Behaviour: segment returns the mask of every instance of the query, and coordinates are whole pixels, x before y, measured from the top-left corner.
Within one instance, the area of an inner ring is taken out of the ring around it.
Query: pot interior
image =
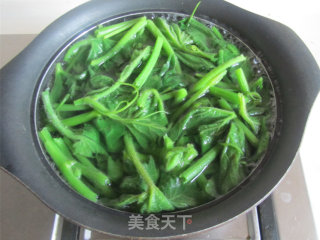
[[[263,166],[264,162],[268,160],[268,153],[276,140],[278,128],[277,123],[280,123],[279,108],[277,105],[278,92],[274,86],[276,80],[272,78],[272,70],[266,61],[261,57],[261,53],[250,47],[250,43],[241,38],[240,34],[221,23],[213,19],[207,19],[195,17],[195,18],[209,27],[216,26],[223,35],[225,39],[236,45],[242,53],[249,57],[251,64],[252,62],[255,78],[262,77],[268,81],[263,82],[268,89],[270,94],[271,108],[272,116],[269,123],[269,130],[271,134],[271,139],[267,153],[255,164],[251,168],[250,174],[236,187],[226,194],[203,205],[191,208],[195,210],[199,207],[204,207],[208,205],[215,205],[222,201],[241,189],[248,181],[254,181],[254,176],[260,171]],[[33,121],[34,129],[40,130],[42,126],[42,118],[43,110],[40,96],[42,91],[51,86],[54,74],[55,65],[59,62],[62,62],[63,57],[69,46],[76,42],[85,38],[94,32],[95,29],[100,25],[106,26],[142,16],[146,16],[152,19],[156,17],[162,17],[170,21],[176,22],[188,16],[189,15],[179,13],[171,12],[151,11],[153,12],[140,12],[132,13],[105,20],[94,25],[75,34],[73,38],[67,40],[63,46],[57,50],[55,54],[47,65],[47,67],[43,72],[34,96],[35,96],[34,106],[35,112]],[[42,146],[38,137],[37,138],[37,143],[42,154],[45,158],[47,163],[50,167],[59,177],[59,179],[67,185],[66,181],[63,179],[45,150]],[[185,210],[177,211],[175,212],[180,212]],[[122,211],[114,209],[116,211]]]

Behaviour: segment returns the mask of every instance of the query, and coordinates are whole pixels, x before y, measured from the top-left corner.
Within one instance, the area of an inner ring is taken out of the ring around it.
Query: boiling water
[[[207,20],[196,18],[201,22],[210,28],[214,26],[218,28],[226,40],[227,40],[237,46],[241,53],[242,53],[249,59],[253,69],[254,79],[258,79],[260,77],[264,77],[264,88],[267,88],[269,93],[270,103],[269,102],[271,116],[268,123],[270,133],[272,137],[274,136],[277,114],[277,107],[276,97],[273,85],[267,70],[258,56],[247,44],[226,28],[221,26],[214,20],[209,21]],[[147,13],[131,14],[99,23],[82,32],[65,44],[59,52],[58,52],[46,71],[41,82],[40,91],[41,91],[51,85],[54,78],[54,70],[56,62],[62,62],[63,57],[68,47],[75,42],[83,39],[94,32],[97,27],[102,25],[105,26],[115,24],[124,21],[139,17],[143,15],[151,19],[158,17],[162,17],[171,22],[177,22],[188,16],[183,14],[172,13],[154,12],[150,13],[146,12]],[[43,126],[40,115],[43,110],[38,97],[37,104],[37,112],[36,116],[37,122],[37,129],[39,129]],[[251,173],[243,182],[251,175],[264,158],[262,157],[252,168]],[[55,169],[53,162],[48,160],[51,166]],[[44,152],[46,152],[43,148]],[[59,174],[57,170],[57,174]]]

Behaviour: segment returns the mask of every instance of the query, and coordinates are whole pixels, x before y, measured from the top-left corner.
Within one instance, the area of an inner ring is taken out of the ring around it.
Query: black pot
[[[276,132],[267,154],[257,169],[237,188],[221,199],[189,210],[181,211],[175,215],[191,214],[193,222],[183,230],[182,218],[177,218],[176,229],[167,228],[163,230],[128,230],[129,213],[107,208],[89,201],[70,189],[53,170],[42,151],[36,134],[35,113],[37,96],[42,84],[42,78],[48,67],[59,51],[75,37],[99,23],[124,15],[141,12],[162,12],[191,13],[197,2],[190,0],[159,0],[155,1],[141,0],[93,0],[71,11],[53,23],[46,29],[24,50],[1,70],[0,90],[1,118],[0,128],[1,138],[1,168],[14,176],[39,197],[42,201],[56,212],[76,223],[92,229],[119,236],[158,237],[175,236],[203,230],[216,226],[229,220],[249,209],[263,200],[276,186],[288,170],[297,152],[303,133],[309,112],[320,87],[320,74],[318,66],[307,48],[295,33],[284,25],[249,12],[220,0],[203,0],[197,12],[197,16],[207,19],[214,19],[240,37],[246,43],[263,59],[275,87],[277,100],[278,117],[276,125]]]

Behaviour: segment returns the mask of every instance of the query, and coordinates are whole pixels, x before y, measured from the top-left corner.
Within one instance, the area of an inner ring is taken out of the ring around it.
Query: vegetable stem
[[[85,193],[91,200],[96,201],[97,197],[96,193],[83,183],[80,178],[82,175],[88,179],[99,191],[100,193],[106,195],[111,196],[113,195],[112,191],[108,185],[110,185],[110,181],[108,177],[100,171],[94,167],[94,166],[90,161],[83,157],[80,157],[81,161],[85,163],[80,163],[73,159],[72,155],[69,151],[67,146],[62,139],[53,139],[50,134],[47,128],[43,128],[39,134],[40,138],[44,144],[46,149],[66,179],[71,182],[70,184],[77,190],[81,193]]]
[[[191,96],[191,98],[184,103],[177,111],[174,115],[173,117],[174,121],[176,119],[193,104],[196,100],[204,95],[205,95],[209,88],[213,86],[223,79],[224,76],[226,75],[227,71],[224,71],[222,72],[211,79],[206,83],[208,84],[204,86]]]
[[[95,32],[95,36],[99,38],[101,37],[105,39],[108,38],[109,38],[117,34],[126,30],[136,23],[140,19],[133,19],[131,20],[130,20],[116,24],[110,25],[112,26],[107,26],[102,28],[98,28]]]
[[[118,80],[118,82],[125,82],[130,76],[137,67],[141,64],[142,60],[143,60],[149,57],[151,49],[151,47],[150,46],[146,46],[135,59],[125,67],[123,71],[122,71]]]
[[[205,154],[193,164],[183,172],[180,174],[180,178],[182,178],[184,183],[186,183],[195,180],[207,167],[216,157],[218,155],[220,148],[220,146],[215,146]]]
[[[259,123],[251,118],[248,113],[247,111],[245,98],[243,94],[241,93],[238,94],[240,104],[239,107],[239,113],[242,118],[246,121],[255,133],[257,133],[259,129]]]
[[[72,171],[72,167],[76,162],[71,160],[64,155],[63,153],[54,142],[49,132],[46,128],[44,128],[40,131],[39,136],[43,143],[47,151],[61,172],[70,185],[78,192],[85,197],[92,201],[96,202],[98,197],[99,196],[86,185],[75,175],[73,169]]]
[[[238,105],[240,104],[238,94],[230,90],[216,87],[215,88],[214,86],[209,89],[211,94],[215,96],[223,98],[229,101],[234,104]]]
[[[81,162],[83,165],[91,167],[95,167],[91,161],[89,159],[78,154],[75,154],[76,159],[80,161],[78,162]]]
[[[92,39],[85,39],[81,41],[77,42],[70,47],[66,53],[64,57],[64,61],[67,62],[71,61],[74,56],[78,53],[81,48],[81,47],[90,45],[94,39],[90,38]]]
[[[196,11],[197,11],[198,8],[201,3],[201,1],[199,1],[193,10],[193,11],[189,18],[187,22],[187,24],[188,26],[191,20],[194,16]]]
[[[75,134],[69,128],[64,125],[57,115],[54,110],[51,102],[49,92],[49,88],[42,93],[42,100],[44,104],[44,108],[48,118],[53,125],[62,135],[67,137],[73,140],[76,140],[80,138]]]
[[[77,126],[84,123],[88,122],[93,119],[101,115],[97,112],[95,111],[91,111],[89,112],[88,112],[70,117],[70,118],[63,119],[61,120],[62,124],[66,126],[66,127],[70,127]],[[50,124],[46,127],[48,127],[49,131],[54,131],[56,130],[54,126]]]
[[[146,59],[150,54],[150,50],[151,48],[152,47],[148,46],[147,47],[143,49],[137,57],[132,60],[124,69],[121,73],[119,78],[117,82],[109,88],[106,89],[101,92],[94,94],[96,95],[89,96],[95,100],[98,100],[102,98],[106,97],[118,89],[121,85],[126,85],[124,84],[123,84],[131,75],[136,68],[141,64],[142,60]],[[76,106],[77,105],[83,104],[85,103],[85,99],[83,98],[79,98],[81,99],[78,99],[74,102]]]
[[[147,28],[156,38],[161,37],[163,38],[163,47],[165,52],[167,53],[168,57],[173,56],[175,61],[175,70],[179,73],[181,74],[182,73],[180,64],[174,51],[172,47],[168,41],[162,33],[154,23],[153,21],[149,20],[147,20]]]
[[[163,39],[162,37],[158,37],[155,44],[153,51],[149,59],[144,68],[139,75],[135,80],[133,84],[139,88],[141,88],[146,81],[149,76],[154,68],[159,58],[163,43]]]
[[[252,131],[238,118],[237,118],[233,120],[238,126],[238,127],[242,129],[245,135],[252,146],[257,147],[259,141],[258,139]],[[218,101],[220,106],[224,109],[231,111],[233,111],[233,109],[228,102],[224,99],[221,99]]]
[[[80,170],[82,175],[88,179],[100,192],[107,195],[111,195],[111,193],[110,189],[108,185],[110,185],[110,181],[108,177],[97,169],[92,167],[93,166],[86,166],[81,163],[78,163],[78,162],[74,164],[73,167]]]
[[[88,110],[89,107],[86,105],[78,105],[68,104],[64,104],[60,106],[59,107],[57,110],[58,105],[56,104],[54,104],[55,109],[60,112],[66,112],[77,111],[81,111]]]
[[[142,164],[138,154],[135,148],[132,137],[128,134],[124,136],[124,139],[126,150],[131,158],[131,159],[137,170],[140,175],[150,188],[156,187],[152,179]]]
[[[234,122],[243,130],[245,135],[250,143],[255,147],[257,147],[259,142],[259,140],[251,130],[238,118],[234,119]]]
[[[212,29],[213,33],[215,34],[218,39],[223,40],[224,40],[224,39],[218,28],[215,26],[213,26]]]
[[[242,68],[237,68],[239,69],[235,70],[236,78],[237,78],[240,89],[243,93],[246,93],[250,92],[250,89],[248,84],[247,79],[244,72]]]
[[[185,88],[181,88],[177,90],[176,90],[163,94],[161,94],[161,99],[164,101],[170,100],[170,99],[174,98],[174,102],[177,103],[181,103],[179,102],[185,101],[183,100],[187,97],[188,93],[186,89]]]
[[[111,49],[103,56],[97,59],[92,60],[91,62],[91,66],[99,66],[101,65],[110,59],[118,53],[130,40],[134,38],[139,31],[144,28],[147,23],[146,17],[141,17],[137,23],[127,32],[123,35],[123,36],[112,49]]]
[[[93,119],[101,115],[97,112],[95,111],[91,111],[89,112],[88,112],[73,116],[72,117],[61,120],[62,124],[63,124],[68,127],[71,127],[75,126],[88,122]]]
[[[234,58],[233,58],[226,62],[220,65],[212,70],[208,73],[195,84],[194,85],[191,89],[190,92],[192,93],[196,92],[200,89],[207,85],[207,84],[210,80],[218,75],[224,71],[228,68],[245,60],[246,60],[246,57],[242,55],[239,56]]]

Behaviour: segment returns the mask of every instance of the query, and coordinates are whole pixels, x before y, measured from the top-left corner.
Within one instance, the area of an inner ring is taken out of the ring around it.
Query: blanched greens
[[[73,189],[88,199],[114,208],[143,213],[152,213],[187,208],[201,204],[224,195],[239,184],[250,172],[266,151],[270,138],[270,121],[272,113],[271,88],[265,77],[256,73],[246,52],[241,52],[235,44],[224,39],[224,35],[217,26],[210,28],[193,17],[194,12],[190,17],[177,22],[170,21],[160,17],[151,20],[145,16],[118,23],[113,25],[97,27],[93,33],[71,45],[67,50],[62,62],[55,64],[55,72],[51,84],[42,94],[42,103],[44,111],[39,137],[44,147],[63,177]]]

